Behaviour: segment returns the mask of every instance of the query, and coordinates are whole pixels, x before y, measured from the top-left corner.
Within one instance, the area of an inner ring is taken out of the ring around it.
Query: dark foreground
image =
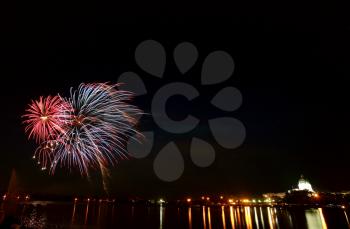
[[[310,228],[314,229],[321,228],[350,228],[349,219],[349,210],[337,208],[314,208],[286,207],[256,207],[214,206],[208,207],[200,206],[184,207],[166,206],[122,205],[107,203],[76,203],[34,202],[30,204],[19,204],[11,206],[1,206],[4,210],[5,214],[15,216],[19,222],[21,222],[23,228],[175,228],[187,228],[191,229],[198,228],[210,229],[219,228],[287,228]]]

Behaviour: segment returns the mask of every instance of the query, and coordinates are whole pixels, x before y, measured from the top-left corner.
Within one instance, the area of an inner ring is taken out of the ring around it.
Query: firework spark
[[[26,113],[23,117],[24,119],[23,123],[26,124],[25,132],[27,133],[29,138],[33,138],[36,142],[40,143],[48,140],[53,139],[58,135],[64,132],[64,129],[62,128],[62,124],[68,105],[60,96],[49,96],[47,97],[40,97],[39,100],[33,101],[29,104],[29,108],[26,109]]]

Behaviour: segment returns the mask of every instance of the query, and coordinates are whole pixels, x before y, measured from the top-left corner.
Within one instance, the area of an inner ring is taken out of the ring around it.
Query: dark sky
[[[190,138],[197,134],[210,141],[211,137],[207,131],[194,131],[184,135],[175,136],[163,131],[148,116],[141,119],[140,130],[153,130],[157,134],[155,150],[146,159],[134,159],[122,162],[112,170],[111,193],[127,195],[180,195],[210,193],[230,193],[237,194],[285,191],[296,183],[301,173],[308,177],[317,190],[350,190],[349,141],[349,102],[350,24],[342,7],[324,5],[300,6],[267,4],[249,5],[166,5],[159,6],[147,5],[81,5],[77,6],[36,5],[10,6],[3,19],[1,54],[4,58],[1,77],[1,134],[0,191],[5,189],[12,168],[16,168],[22,189],[32,192],[64,194],[79,193],[103,193],[98,172],[93,174],[90,181],[60,169],[54,177],[41,172],[31,159],[36,144],[26,139],[21,122],[21,117],[29,101],[42,95],[57,94],[67,95],[70,87],[76,87],[82,82],[116,82],[120,74],[126,71],[133,71],[142,76],[149,91],[148,95],[136,99],[135,104],[149,113],[151,96],[163,84],[179,81],[178,73],[169,57],[163,82],[146,75],[135,63],[134,52],[137,45],[144,40],[153,39],[162,43],[170,57],[177,44],[188,40],[199,49],[199,63],[211,51],[224,50],[231,54],[235,62],[235,72],[230,80],[203,92],[202,96],[210,98],[223,86],[236,86],[243,94],[243,104],[240,109],[229,114],[245,123],[247,134],[246,140],[240,148],[228,151],[212,142],[216,150],[216,161],[209,168],[198,168],[190,160],[188,153]],[[185,172],[179,180],[169,183],[161,182],[153,173],[153,161],[157,153],[170,139],[176,141],[185,159]],[[221,115],[220,111],[209,111],[204,102],[199,101],[195,109],[181,97],[174,97],[168,110],[171,116],[181,118],[192,112],[201,119]],[[199,86],[195,78],[180,80]],[[196,64],[192,73],[200,73],[200,64]]]

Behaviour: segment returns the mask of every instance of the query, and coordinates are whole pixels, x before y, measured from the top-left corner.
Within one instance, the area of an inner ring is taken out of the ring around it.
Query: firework
[[[40,97],[39,100],[33,101],[29,105],[30,108],[26,109],[26,113],[23,117],[24,119],[23,123],[26,124],[25,132],[27,133],[29,138],[35,139],[38,143],[46,141],[50,139],[54,139],[58,135],[64,132],[62,125],[66,111],[69,107],[67,103],[59,96],[49,96],[47,97]]]
[[[55,103],[49,103],[47,106],[43,105],[50,97],[32,103],[27,111],[25,123],[27,124],[26,131],[30,130],[29,136],[34,135],[36,139],[43,140],[36,151],[34,157],[42,167],[43,170],[49,168],[52,175],[58,166],[73,169],[78,169],[82,175],[88,175],[90,168],[100,169],[103,174],[108,174],[107,167],[114,164],[121,159],[127,158],[125,147],[126,141],[131,137],[140,135],[134,127],[137,122],[135,117],[142,113],[139,109],[129,104],[133,96],[130,92],[117,90],[117,85],[112,85],[105,83],[97,83],[95,84],[81,84],[76,91],[71,89],[70,97],[66,100],[59,97],[59,102]],[[47,115],[47,110],[51,111],[50,115]],[[46,123],[50,119],[50,126]],[[47,117],[44,121],[41,117]],[[52,104],[58,105],[53,107]]]
[[[47,167],[50,166],[53,160],[54,155],[54,151],[57,146],[55,140],[50,140],[40,144],[40,145],[35,152],[33,158],[37,160],[37,164],[41,166],[42,170],[46,170]]]

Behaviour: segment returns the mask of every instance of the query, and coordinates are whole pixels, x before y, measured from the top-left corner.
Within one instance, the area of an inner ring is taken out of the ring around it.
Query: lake
[[[279,207],[219,206],[194,206],[190,207],[133,205],[129,204],[98,203],[100,202],[88,203],[63,203],[37,202],[33,204],[17,205],[15,211],[22,224],[28,228],[140,228],[155,228],[174,229],[185,228],[192,229],[199,228],[208,229],[221,228],[225,229],[234,228],[279,228],[283,229],[294,228],[334,228],[338,229],[345,228],[350,228],[349,219],[349,210],[338,208],[317,208]]]

